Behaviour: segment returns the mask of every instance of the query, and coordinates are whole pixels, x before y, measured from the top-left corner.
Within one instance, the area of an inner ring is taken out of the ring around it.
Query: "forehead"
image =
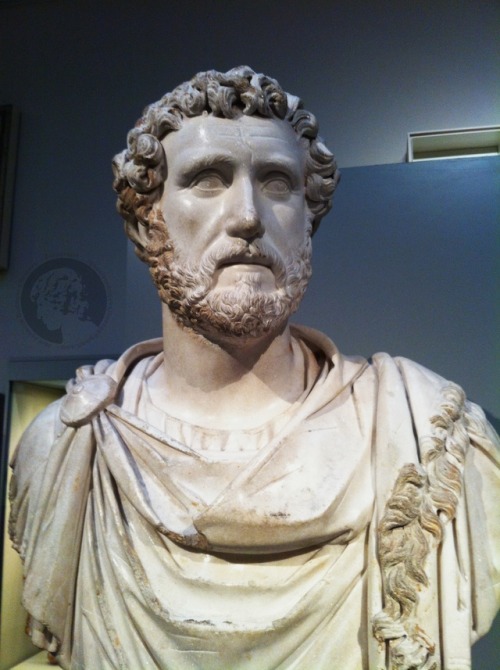
[[[166,152],[168,165],[173,161],[180,163],[191,160],[195,156],[211,153],[226,153],[236,161],[251,159],[253,162],[261,157],[264,161],[271,157],[277,160],[282,158],[288,162],[295,163],[301,168],[305,160],[305,151],[298,136],[287,121],[273,118],[272,119],[243,115],[235,119],[226,119],[207,115],[182,120],[183,124],[181,128],[168,134],[162,142]]]

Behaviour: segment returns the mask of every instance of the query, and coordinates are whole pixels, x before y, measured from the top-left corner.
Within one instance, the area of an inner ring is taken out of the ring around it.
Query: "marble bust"
[[[498,440],[479,407],[468,401],[461,388],[409,360],[378,353],[369,360],[343,356],[325,335],[287,322],[303,296],[311,271],[311,240],[330,205],[339,176],[334,159],[319,137],[317,122],[297,97],[285,93],[276,81],[243,66],[225,73],[204,71],[148,107],[128,137],[127,149],[114,158],[115,188],[126,231],[152,275],[162,301],[163,337],[130,347],[117,361],[104,360],[78,370],[63,399],[47,408],[27,430],[14,457],[10,533],[24,563],[24,604],[29,614],[29,632],[35,644],[50,651],[62,668],[100,670],[121,668],[295,670],[464,670],[470,667],[470,645],[488,630],[498,604]]]

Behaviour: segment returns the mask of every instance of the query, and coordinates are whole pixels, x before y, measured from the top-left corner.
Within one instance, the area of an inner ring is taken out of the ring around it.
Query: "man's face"
[[[167,135],[163,142],[167,160],[168,175],[158,209],[167,226],[173,257],[168,260],[170,271],[166,300],[175,315],[175,301],[169,300],[170,286],[178,290],[180,282],[191,301],[202,306],[188,325],[206,330],[202,322],[210,310],[227,312],[222,331],[235,334],[258,334],[272,328],[273,313],[281,325],[298,306],[310,274],[309,212],[306,205],[304,188],[306,154],[297,135],[286,121],[244,116],[234,120],[222,119],[207,115],[185,120],[181,129]],[[240,318],[253,323],[243,328],[237,325]],[[259,310],[264,319],[259,327]]]

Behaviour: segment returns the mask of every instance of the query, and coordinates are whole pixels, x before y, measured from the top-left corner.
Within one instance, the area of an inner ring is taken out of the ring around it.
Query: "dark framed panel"
[[[0,271],[8,268],[10,231],[12,214],[14,187],[19,121],[19,112],[11,105],[2,105],[0,109]]]

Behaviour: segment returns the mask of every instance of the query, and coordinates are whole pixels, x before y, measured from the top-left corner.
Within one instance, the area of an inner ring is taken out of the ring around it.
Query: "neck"
[[[178,324],[167,307],[163,304],[163,327],[164,363],[150,379],[150,390],[156,404],[162,406],[169,414],[186,421],[210,428],[250,428],[258,426],[285,410],[300,396],[304,389],[304,360],[292,346],[292,340],[288,324],[278,333],[268,334],[260,338],[227,338],[214,341]]]

